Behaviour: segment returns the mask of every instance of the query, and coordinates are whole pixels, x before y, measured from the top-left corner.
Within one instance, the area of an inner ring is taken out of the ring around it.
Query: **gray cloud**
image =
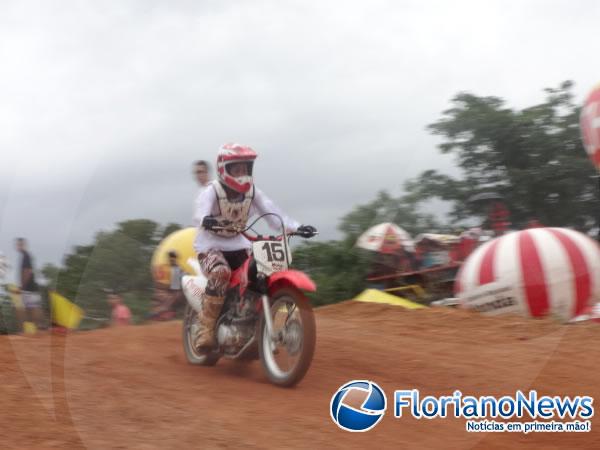
[[[595,1],[463,2],[341,2],[262,1],[254,2],[186,1],[164,2],[140,0],[96,2],[4,2],[0,8],[0,152],[0,250],[9,251],[14,235],[27,235],[39,262],[60,260],[71,244],[89,242],[94,233],[119,221],[139,217],[189,223],[195,187],[190,175],[190,162],[198,158],[213,159],[219,145],[229,140],[251,144],[260,154],[256,169],[257,184],[290,214],[323,230],[323,239],[335,238],[338,218],[357,204],[369,201],[380,188],[399,194],[404,181],[429,168],[456,172],[450,157],[440,155],[436,147],[440,140],[428,134],[424,127],[438,118],[454,94],[463,90],[506,98],[517,108],[543,100],[541,89],[574,78],[579,100],[597,81],[597,70],[586,70],[596,49],[593,40],[599,8]]]

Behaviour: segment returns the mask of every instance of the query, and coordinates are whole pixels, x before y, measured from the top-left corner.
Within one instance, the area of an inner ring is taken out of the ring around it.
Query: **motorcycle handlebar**
[[[249,240],[253,242],[264,240],[282,240],[284,235],[282,234],[275,236],[269,236],[257,235],[255,236],[247,234],[245,229],[233,227],[214,226],[210,228],[213,230],[233,232],[240,233]],[[301,233],[295,231],[293,232],[287,233],[287,236],[297,236],[305,238],[310,238],[320,234],[316,231],[309,235]]]

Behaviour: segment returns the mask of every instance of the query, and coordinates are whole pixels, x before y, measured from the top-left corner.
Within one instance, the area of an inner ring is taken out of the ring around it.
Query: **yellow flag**
[[[49,294],[51,310],[52,322],[63,327],[71,329],[76,329],[84,315],[84,311],[79,307],[61,295],[53,291],[49,291]]]

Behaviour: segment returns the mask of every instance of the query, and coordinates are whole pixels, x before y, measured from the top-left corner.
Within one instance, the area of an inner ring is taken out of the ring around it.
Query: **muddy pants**
[[[228,286],[232,271],[238,268],[247,259],[248,255],[247,251],[243,250],[231,252],[222,252],[218,250],[211,250],[207,253],[203,253],[198,255],[199,262],[202,273],[207,277],[207,284],[203,294],[202,305],[202,311],[199,315],[199,321],[202,326],[195,341],[196,348],[212,347],[214,340],[214,328],[223,304],[226,291]]]

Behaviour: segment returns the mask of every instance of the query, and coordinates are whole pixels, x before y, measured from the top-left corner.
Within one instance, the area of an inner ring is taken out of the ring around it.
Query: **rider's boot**
[[[202,306],[202,312],[198,314],[198,319],[201,326],[199,331],[194,341],[194,345],[197,350],[206,350],[212,348],[214,344],[215,325],[222,307],[224,301],[223,297],[207,295],[205,292],[202,296],[203,297]]]

